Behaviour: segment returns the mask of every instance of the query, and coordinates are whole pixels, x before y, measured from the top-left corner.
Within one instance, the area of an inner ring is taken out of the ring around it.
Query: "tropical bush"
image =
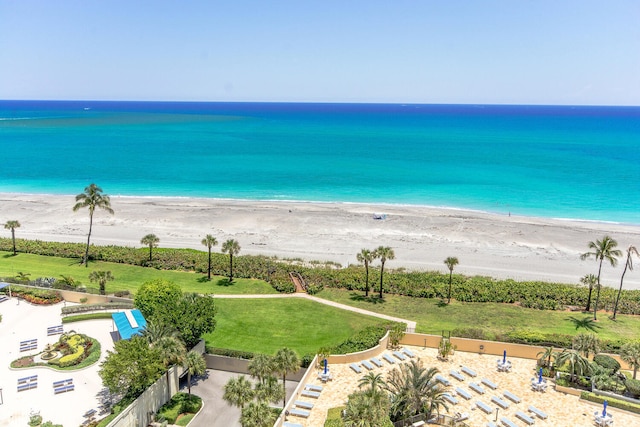
[[[594,363],[607,369],[612,373],[617,372],[621,367],[619,362],[610,356],[603,354],[598,354],[594,356],[593,361]]]
[[[626,389],[628,393],[636,397],[640,396],[640,380],[634,379],[627,379],[625,382]]]
[[[105,303],[87,304],[72,306],[67,306],[62,308],[61,312],[63,316],[66,315],[81,313],[94,311],[109,310],[134,309],[134,304],[131,302],[109,302]]]
[[[345,354],[357,352],[369,349],[379,344],[379,340],[387,333],[387,330],[392,329],[396,324],[395,322],[391,322],[379,325],[367,327],[358,331],[341,343],[334,347],[328,349],[329,354]]]
[[[255,353],[250,352],[246,351],[236,350],[212,347],[206,346],[206,353],[210,354],[243,359],[250,360],[255,357]]]
[[[12,296],[21,298],[30,303],[40,305],[49,305],[58,303],[62,301],[62,297],[59,292],[51,290],[29,288],[17,285],[11,285]],[[8,294],[8,287],[4,287],[0,292],[1,293]]]
[[[197,396],[179,392],[171,398],[171,400],[161,407],[158,412],[159,417],[163,418],[170,424],[175,424],[178,417],[183,414],[192,414],[197,413],[202,405],[202,399]]]

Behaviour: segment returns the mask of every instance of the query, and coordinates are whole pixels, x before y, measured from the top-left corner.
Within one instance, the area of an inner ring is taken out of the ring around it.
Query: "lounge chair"
[[[315,406],[314,405],[313,403],[297,400],[294,403],[295,406],[301,408],[310,410],[311,409]]]
[[[510,404],[497,396],[493,396],[491,399],[491,401],[499,406],[503,409],[506,409],[510,407]]]
[[[363,371],[354,363],[351,363],[349,366],[350,368],[358,374],[359,374]]]
[[[486,413],[489,414],[493,412],[493,409],[489,406],[483,402],[479,401],[477,401],[476,404],[476,406]]]
[[[485,385],[494,390],[497,389],[497,385],[488,379],[486,378],[482,378],[481,383]]]
[[[296,408],[289,410],[289,414],[292,415],[304,418],[308,418],[310,416],[310,412],[305,410],[299,409],[294,409]]]
[[[476,377],[477,376],[476,372],[465,366],[464,365],[461,369],[463,373],[464,373],[472,377]]]
[[[370,359],[371,362],[378,367],[382,367],[383,365],[383,364],[378,358],[374,357]]]
[[[449,374],[455,378],[460,381],[464,381],[465,379],[460,373],[454,370],[451,370]]]
[[[401,361],[403,361],[407,359],[407,356],[406,356],[398,351],[394,351],[393,354],[393,355]]]
[[[480,394],[484,394],[485,393],[484,389],[477,384],[475,383],[470,383],[468,387]]]
[[[395,360],[390,356],[386,353],[382,355],[383,359],[387,361],[387,362],[391,364],[395,364]]]
[[[466,412],[462,413],[456,413],[455,420],[458,421],[463,421],[469,419],[469,414]]]
[[[416,357],[415,352],[414,354],[411,350],[404,347],[401,350],[404,354],[411,358],[412,358]]]
[[[313,398],[317,398],[316,399],[320,397],[320,392],[318,392],[310,390],[305,390],[301,392],[301,396]]]
[[[471,399],[471,395],[465,390],[459,387],[458,386],[455,390],[458,395],[466,399],[466,400],[470,400]]]
[[[284,422],[283,425],[283,427],[304,427],[303,425],[295,423],[288,422]]]
[[[441,383],[446,386],[449,386],[450,384],[449,380],[448,380],[441,375],[439,374],[438,373],[435,377],[435,379],[436,381]]]
[[[508,391],[504,391],[503,394],[506,398],[517,404],[521,402],[521,398]]]
[[[515,414],[515,416],[524,422],[529,425],[533,425],[534,424],[534,420],[533,419],[522,412],[521,411],[517,411]]]
[[[442,397],[450,403],[455,405],[456,404],[460,401],[448,393],[444,393]]]
[[[364,360],[360,362],[362,366],[369,370],[373,370],[374,368],[374,366],[366,360]]]
[[[537,416],[542,419],[547,419],[548,417],[548,415],[542,411],[531,405],[528,408],[529,411],[533,413]]]
[[[321,385],[307,384],[305,387],[306,390],[320,392],[324,389],[323,388]]]
[[[504,426],[509,427],[518,427],[518,426],[507,418],[503,417],[501,418],[501,422]]]
[[[496,427],[498,426],[494,423],[492,422],[488,422],[490,423],[487,423],[486,427]]]

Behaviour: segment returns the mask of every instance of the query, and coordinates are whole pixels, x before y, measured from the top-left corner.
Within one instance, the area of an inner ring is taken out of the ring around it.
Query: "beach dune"
[[[241,253],[337,262],[345,266],[356,263],[356,253],[363,248],[373,249],[381,245],[393,247],[397,258],[386,263],[389,268],[405,267],[409,269],[447,271],[443,261],[447,256],[457,256],[460,262],[455,272],[471,275],[477,274],[521,280],[539,280],[578,284],[581,276],[597,272],[597,263],[594,259],[581,261],[579,255],[587,250],[587,243],[608,234],[617,240],[623,252],[631,244],[640,245],[640,227],[611,223],[589,222],[500,215],[471,211],[414,206],[266,201],[246,201],[188,198],[134,197],[111,196],[114,215],[96,210],[92,235],[92,243],[137,246],[144,235],[153,233],[160,237],[160,247],[205,249],[200,242],[206,234],[212,234],[221,242],[230,238],[237,239],[242,247]],[[15,234],[20,238],[60,241],[85,242],[88,226],[87,211],[72,212],[74,196],[15,194],[0,194],[0,221],[17,220],[22,224]],[[607,286],[618,287],[624,259],[616,268],[603,265],[602,283]],[[631,271],[625,278],[625,289],[640,289],[640,274]]]

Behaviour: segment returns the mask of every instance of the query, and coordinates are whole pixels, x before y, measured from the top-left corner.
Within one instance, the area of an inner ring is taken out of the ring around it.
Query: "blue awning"
[[[135,309],[130,311],[137,324],[137,327],[132,326],[128,319],[126,314],[123,312],[112,313],[112,318],[120,335],[121,339],[128,340],[134,335],[139,335],[145,329],[147,324],[146,320],[142,314],[138,309]]]
[[[0,283],[0,289],[4,288],[6,287],[11,285],[9,283],[1,282]]]

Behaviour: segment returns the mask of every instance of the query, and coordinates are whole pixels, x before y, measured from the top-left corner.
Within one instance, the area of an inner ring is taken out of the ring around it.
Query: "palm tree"
[[[597,292],[594,310],[594,320],[597,320],[597,312],[599,300],[601,285],[600,279],[602,264],[605,258],[610,263],[612,267],[615,267],[617,263],[617,257],[622,256],[622,252],[614,247],[618,245],[617,241],[607,235],[601,240],[592,241],[588,243],[588,247],[592,250],[583,254],[579,257],[583,260],[588,258],[594,256],[597,262],[599,259],[599,266],[597,278]]]
[[[112,214],[114,213],[110,203],[110,196],[102,194],[103,190],[95,184],[93,183],[84,189],[84,192],[79,194],[75,197],[76,203],[73,207],[74,212],[86,207],[89,209],[89,216],[90,220],[89,229],[85,254],[82,261],[88,268],[88,258],[93,217],[96,208],[102,209]]]
[[[147,234],[141,239],[140,243],[149,247],[149,260],[151,263],[152,259],[152,248],[157,247],[160,240],[155,234]]]
[[[89,279],[92,283],[96,281],[99,285],[100,294],[105,296],[106,292],[106,282],[115,280],[110,271],[97,271],[92,271],[89,275]]]
[[[631,342],[627,342],[621,347],[620,354],[621,359],[630,365],[633,369],[633,379],[636,379],[637,370],[640,368],[640,341],[635,341]]]
[[[238,242],[233,239],[229,239],[223,243],[222,248],[222,253],[229,253],[230,261],[229,282],[233,282],[233,256],[238,254],[241,248]]]
[[[575,336],[572,341],[572,345],[573,349],[584,354],[585,359],[589,357],[590,353],[597,354],[600,349],[600,342],[598,338],[595,334],[591,333],[582,333]]]
[[[231,379],[225,384],[224,389],[223,399],[231,405],[236,406],[242,409],[249,402],[253,399],[254,394],[251,383],[247,380],[245,376],[242,375]]]
[[[424,412],[429,419],[433,411],[440,412],[440,408],[448,408],[444,396],[446,388],[437,382],[435,378],[439,371],[435,368],[424,369],[421,361],[411,360],[392,371],[388,377],[386,389],[391,393],[391,410],[392,420],[401,420]]]
[[[366,392],[358,391],[349,395],[343,418],[345,427],[381,427],[389,425],[389,398],[385,393],[369,394]]]
[[[273,363],[274,371],[282,375],[284,395],[283,400],[283,408],[286,404],[286,374],[290,372],[296,372],[300,367],[300,361],[296,353],[292,350],[286,347],[277,351],[273,359]]]
[[[576,375],[583,375],[589,371],[589,363],[588,359],[584,358],[577,350],[568,350],[564,349],[556,358],[556,366],[561,367],[568,363],[570,366],[570,378],[573,383]]]
[[[555,353],[553,347],[545,347],[545,350],[538,352],[536,356],[540,358],[538,359],[539,365],[543,366],[550,367],[551,363],[551,359],[552,359]]]
[[[212,247],[218,244],[218,242],[216,238],[209,234],[207,234],[204,239],[200,242],[208,248],[208,260],[207,279],[211,281],[211,253]]]
[[[273,357],[263,354],[257,354],[251,361],[248,366],[249,373],[260,381],[260,383],[264,383],[269,376],[275,371]]]
[[[612,318],[615,320],[616,318],[617,311],[623,285],[624,276],[627,270],[633,271],[632,255],[634,254],[640,258],[640,254],[635,246],[630,245],[627,250],[627,256],[624,269],[621,276],[620,285],[618,293],[616,299]]]
[[[384,388],[386,384],[381,374],[372,372],[370,372],[364,376],[360,379],[358,384],[359,388],[368,387],[367,394],[373,395],[377,393]]]
[[[153,344],[153,347],[158,348],[160,352],[160,357],[167,370],[166,372],[167,382],[167,390],[169,394],[169,399],[171,396],[170,392],[169,369],[173,364],[183,364],[187,354],[187,351],[183,343],[179,338],[172,336],[166,336],[161,338]]]
[[[16,275],[15,278],[19,283],[24,283],[28,284],[29,280],[30,273],[27,273],[19,271]]]
[[[247,406],[243,408],[240,421],[242,427],[270,427],[274,424],[276,417],[267,403],[262,401],[263,402],[250,402]]]
[[[11,230],[12,240],[13,250],[13,254],[15,257],[16,253],[15,230],[15,229],[20,227],[21,226],[18,220],[9,220],[4,224],[4,228],[7,229]]]
[[[450,272],[449,281],[448,296],[448,300],[447,304],[450,304],[451,297],[452,279],[452,275],[454,267],[459,263],[459,261],[457,257],[447,257],[444,261],[444,263],[448,268]]]
[[[368,295],[369,289],[369,266],[371,262],[375,259],[375,251],[371,251],[367,249],[361,249],[360,253],[356,254],[357,261],[364,264],[366,274],[365,279],[365,297],[369,296]]]
[[[156,342],[165,337],[170,337],[179,338],[179,333],[174,327],[167,324],[167,323],[156,321],[148,321],[146,327],[141,333],[142,337],[146,339],[149,344],[153,346]]]
[[[580,279],[580,280],[582,284],[588,287],[589,291],[587,303],[585,310],[587,312],[589,312],[591,308],[591,300],[592,292],[594,287],[597,283],[597,279],[598,280],[596,276],[592,274],[588,274],[584,276]]]
[[[381,263],[380,284],[379,296],[382,300],[383,296],[383,280],[384,266],[386,261],[395,259],[395,254],[392,248],[390,247],[379,246],[375,251],[375,257],[380,259]]]
[[[206,369],[206,365],[203,355],[196,351],[192,350],[186,354],[183,362],[183,366],[187,372],[188,393],[191,394],[191,379],[192,375],[201,375],[205,373]]]
[[[282,399],[283,399],[283,389],[280,385],[277,378],[273,376],[267,376],[264,381],[259,383],[255,385],[255,391],[254,389],[255,396],[258,401],[266,401],[272,403],[276,403]]]

